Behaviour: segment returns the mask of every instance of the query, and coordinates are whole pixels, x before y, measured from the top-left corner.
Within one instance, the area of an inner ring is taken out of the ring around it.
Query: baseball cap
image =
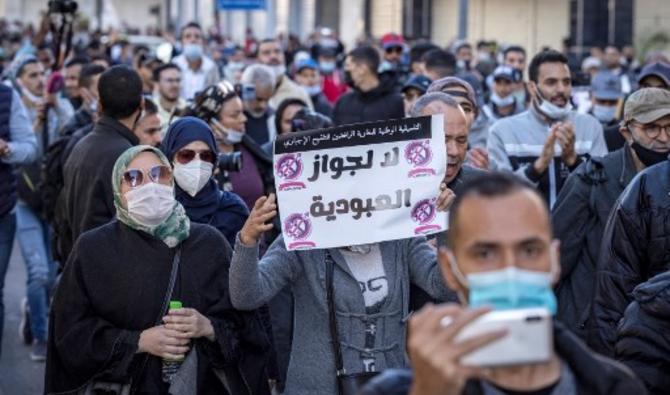
[[[421,94],[425,94],[432,81],[428,78],[422,75],[415,75],[410,78],[404,85],[402,89],[402,93],[411,88],[419,90]]]
[[[628,122],[634,120],[643,124],[652,122],[670,114],[670,91],[660,88],[643,88],[630,95],[626,101],[624,108],[624,122]]]
[[[521,72],[509,66],[502,65],[497,67],[493,72],[493,76],[494,80],[500,79],[504,79],[513,82],[519,82],[521,79]]]
[[[454,95],[460,92],[452,93],[449,88],[456,86],[461,87],[468,93],[462,94],[466,99],[471,102],[475,109],[476,114],[479,110],[479,106],[476,97],[475,90],[470,83],[458,77],[448,76],[432,82],[427,91],[427,93],[436,92],[442,92]]]
[[[644,66],[638,78],[638,84],[645,78],[649,76],[656,76],[664,81],[666,86],[670,87],[670,64],[662,62],[655,62]]]
[[[296,70],[297,73],[299,73],[303,70],[307,68],[315,70],[319,70],[318,64],[313,59],[309,58],[301,61],[297,63]]]
[[[617,100],[623,97],[621,81],[620,77],[606,71],[600,71],[595,74],[591,82],[591,92],[596,99],[605,100]]]
[[[381,37],[381,45],[385,50],[389,48],[396,47],[400,47],[404,46],[405,43],[403,37],[397,34],[393,33],[388,33]]]

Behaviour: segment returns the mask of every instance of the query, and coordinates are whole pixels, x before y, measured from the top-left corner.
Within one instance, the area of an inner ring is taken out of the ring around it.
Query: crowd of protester
[[[134,44],[121,32],[91,32],[77,23],[70,52],[58,59],[47,23],[38,28],[0,20],[0,330],[5,309],[1,296],[15,238],[27,270],[27,292],[22,304],[21,337],[34,361],[47,361],[45,393],[82,393],[102,388],[120,394],[130,386],[135,393],[346,394],[342,381],[358,376],[360,394],[664,394],[670,392],[670,166],[670,62],[659,52],[637,60],[632,48],[593,48],[588,56],[547,48],[531,55],[522,46],[458,41],[449,44],[407,40],[394,32],[345,50],[331,29],[320,29],[302,43],[293,35],[257,40],[250,31],[240,44],[191,22],[174,34],[163,33],[164,45]],[[437,186],[439,209],[450,212],[448,232],[429,240],[423,237],[324,250],[288,251],[280,232],[273,172],[272,144],[279,135],[339,125],[443,114],[447,164],[444,181]],[[459,358],[505,335],[497,331],[458,343],[458,331],[488,311],[520,308],[525,296],[530,306],[547,308],[554,314],[554,351],[549,362],[482,369],[464,366]],[[164,360],[182,358],[178,372],[166,380]],[[371,278],[383,279],[384,286],[360,289]],[[336,322],[329,319],[327,301],[337,307]],[[167,306],[170,299],[182,300],[183,306]]]

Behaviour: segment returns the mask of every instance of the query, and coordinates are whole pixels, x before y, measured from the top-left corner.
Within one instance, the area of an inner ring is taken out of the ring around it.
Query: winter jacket
[[[610,211],[625,188],[637,172],[629,146],[626,146],[601,158],[591,158],[580,165],[568,178],[558,197],[552,213],[552,222],[555,236],[561,241],[561,276],[556,289],[558,300],[558,311],[557,318],[585,342],[587,337],[586,322],[590,316],[594,290],[596,268],[603,233]]]
[[[610,359],[597,355],[569,331],[557,322],[554,326],[554,346],[557,354],[567,365],[575,379],[577,390],[575,395],[643,395],[647,393],[643,385],[630,369],[623,365]],[[412,373],[408,370],[399,370],[395,369],[386,372],[375,378],[364,387],[359,395],[408,395],[412,379]],[[467,382],[461,395],[485,395],[481,381],[472,379]]]
[[[117,159],[124,151],[133,146],[139,144],[139,140],[131,130],[113,118],[107,117],[102,117],[95,126],[94,130],[85,137],[75,146],[65,164],[64,169],[64,184],[62,198],[65,202],[64,213],[65,224],[63,225],[64,233],[59,236],[59,253],[63,259],[67,258],[72,247],[80,234],[86,231],[107,223],[114,217],[116,212],[113,201],[113,195],[111,180],[113,167]]]
[[[598,260],[596,290],[593,307],[593,325],[589,327],[589,341],[592,348],[605,355],[613,355],[616,338],[616,328],[626,308],[632,300],[631,293],[635,287],[660,273],[670,270],[670,161],[665,161],[641,171],[630,183],[617,202],[611,213],[603,236],[602,247]]]
[[[554,160],[542,174],[537,174],[532,165],[541,154],[551,126],[546,120],[532,105],[528,110],[520,114],[504,118],[494,123],[489,130],[488,148],[492,169],[513,171],[518,175],[536,185],[548,203],[552,207],[566,179],[579,163],[579,161],[571,168],[567,166],[560,156],[562,151],[557,141],[554,151]],[[584,158],[588,156],[604,156],[608,152],[603,135],[602,126],[594,117],[571,111],[565,121],[573,123],[575,134],[575,151],[579,158]]]
[[[332,118],[335,125],[342,125],[366,122],[405,118],[404,105],[402,97],[399,93],[394,92],[394,80],[387,72],[380,76],[380,84],[373,90],[366,92],[355,89],[343,95],[338,101],[333,109]]]
[[[282,237],[276,240],[262,259],[258,262],[258,246],[249,247],[241,243],[238,235],[230,270],[230,295],[234,307],[241,310],[257,309],[288,285],[292,286],[295,304],[294,332],[285,394],[298,395],[336,395],[336,371],[329,333],[325,283],[325,250],[287,251]],[[378,314],[368,314],[363,300],[360,285],[353,276],[339,249],[328,249],[335,263],[333,278],[335,307],[337,311],[340,340],[345,368],[350,374],[363,372],[362,356],[374,355],[376,370],[407,366],[405,347],[406,317],[409,306],[409,284],[413,282],[429,292],[432,297],[444,300],[454,295],[445,285],[434,252],[423,237],[379,243],[385,274],[388,281],[388,294]],[[367,326],[369,321],[374,321],[376,332],[374,347],[365,347]]]
[[[275,91],[269,102],[271,107],[277,109],[282,102],[287,99],[300,99],[309,106],[307,107],[314,108],[310,97],[303,88],[288,77],[289,76],[283,75]]]
[[[622,362],[632,369],[642,380],[651,394],[670,394],[670,272],[666,272],[652,278],[648,281],[637,286],[632,294],[634,300],[627,308],[617,331],[617,338],[615,350],[616,359]]]

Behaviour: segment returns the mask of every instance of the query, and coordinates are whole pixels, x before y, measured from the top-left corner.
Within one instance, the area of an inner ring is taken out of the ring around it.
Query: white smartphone
[[[549,311],[543,308],[524,309],[489,312],[462,328],[456,336],[455,341],[460,342],[482,334],[500,329],[506,329],[507,333],[504,337],[486,345],[462,357],[459,362],[465,366],[493,367],[544,362],[549,360],[553,352],[553,332],[552,317]]]

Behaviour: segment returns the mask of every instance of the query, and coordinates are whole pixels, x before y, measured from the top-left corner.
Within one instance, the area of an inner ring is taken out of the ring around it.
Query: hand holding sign
[[[240,232],[240,241],[246,246],[252,246],[258,243],[261,234],[272,229],[273,227],[272,223],[266,223],[272,220],[277,214],[277,207],[274,194],[270,194],[269,196],[259,198],[254,205],[249,217]]]

